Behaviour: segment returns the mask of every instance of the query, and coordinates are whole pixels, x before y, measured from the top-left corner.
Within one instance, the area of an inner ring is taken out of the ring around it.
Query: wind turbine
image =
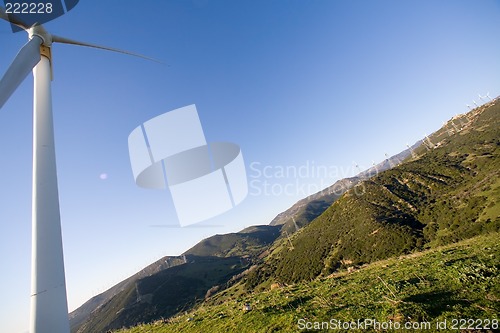
[[[467,106],[469,110],[472,110],[472,107],[468,104],[465,105]]]
[[[358,174],[361,173],[361,170],[358,164],[354,161],[353,161],[355,165],[356,170],[357,168]]]
[[[481,96],[478,92],[479,99],[484,102],[486,100],[484,98],[487,96]]]
[[[69,323],[63,255],[54,141],[51,92],[52,66],[51,47],[54,42],[97,48],[147,58],[126,51],[84,43],[50,34],[42,26],[37,24],[30,26],[26,24],[12,14],[7,15],[4,8],[0,7],[0,18],[25,30],[29,35],[29,40],[21,49],[0,81],[0,109],[32,70],[34,78],[33,135],[33,169],[32,192],[32,257],[30,333],[69,333]]]
[[[478,105],[475,100],[473,100],[473,104],[477,107],[478,107]]]
[[[430,139],[427,135],[428,134],[424,133],[424,136],[426,140],[424,140],[424,144],[428,151],[429,150],[432,148],[434,148],[434,145]]]
[[[390,168],[394,168],[395,166],[392,161],[389,157],[388,153],[385,153],[386,160],[389,164]]]
[[[487,92],[486,97],[488,97],[488,98],[491,102],[492,99],[490,95],[489,96],[489,92]]]
[[[413,159],[414,157],[415,159],[416,155],[414,151],[411,146],[407,143],[406,144],[407,149],[409,149]]]
[[[449,136],[453,135],[453,129],[452,129],[449,127],[447,122],[445,121],[443,121],[443,128],[445,128]],[[456,129],[456,127],[452,120],[451,122],[452,126]]]
[[[292,243],[289,235],[287,231],[285,231],[286,235],[290,245],[289,251],[295,250],[294,249],[293,243]]]
[[[299,228],[295,220],[294,216],[292,216],[292,220],[294,224],[295,227],[295,231],[298,231],[299,229]]]

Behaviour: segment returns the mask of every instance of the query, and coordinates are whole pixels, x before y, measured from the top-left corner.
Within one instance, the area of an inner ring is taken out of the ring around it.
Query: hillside
[[[184,263],[136,280],[126,284],[122,289],[96,309],[77,327],[71,329],[78,332],[105,332],[110,329],[114,329],[126,326],[131,326],[139,322],[148,322],[161,317],[168,317],[191,308],[197,300],[204,298],[212,287],[226,283],[235,275],[242,272],[247,263],[238,257],[221,258],[217,257],[200,257],[189,255]]]
[[[283,212],[279,214],[271,221],[270,225],[282,225],[282,232],[289,234],[293,233],[308,224],[313,220],[320,215],[347,191],[362,181],[366,180],[381,172],[390,169],[399,164],[412,154],[410,153],[421,145],[422,141],[420,140],[412,146],[396,155],[390,157],[378,164],[364,171],[353,177],[341,179],[337,181],[332,185],[299,201]]]
[[[72,332],[99,332],[175,316],[200,304],[223,298],[230,302],[247,298],[254,294],[289,285],[301,284],[358,269],[378,260],[406,255],[456,242],[482,234],[495,233],[500,230],[499,129],[500,104],[495,100],[464,115],[454,117],[442,128],[423,141],[378,166],[351,178],[338,181],[329,188],[299,202],[275,218],[269,226],[254,226],[237,233],[211,236],[184,253],[185,261],[174,267],[164,267],[121,284],[103,298],[100,294],[95,301],[77,310],[91,315],[79,317],[78,325],[72,325]]]
[[[209,294],[225,288],[246,275],[249,271],[244,271],[233,276],[229,275],[230,279],[224,279],[214,282],[205,278],[206,274],[195,278],[208,281],[196,281],[204,287],[197,293],[193,293],[188,284],[176,282],[176,286],[185,297],[174,297],[175,301],[168,311],[159,312],[155,310],[158,304],[151,302],[137,306],[144,298],[137,287],[147,277],[155,275],[159,285],[166,282],[161,279],[175,280],[175,270],[170,270],[175,266],[186,264],[193,266],[203,265],[203,260],[191,260],[195,257],[240,258],[241,268],[246,268],[261,257],[265,255],[274,242],[286,235],[290,235],[308,224],[321,214],[337,199],[346,191],[357,183],[393,166],[411,154],[409,149],[386,160],[354,177],[340,180],[326,189],[301,200],[286,211],[280,214],[268,225],[251,226],[239,232],[220,235],[215,235],[201,241],[178,257],[165,257],[161,259],[101,294],[94,297],[70,314],[71,331],[80,333],[105,331],[111,328],[119,327],[140,321],[152,320],[161,316],[167,316],[175,314],[181,310],[189,309],[197,299],[202,299],[205,293]],[[411,148],[414,149],[420,145],[419,141]],[[147,317],[142,315],[141,311],[148,313]],[[133,311],[126,310],[124,315],[124,309],[136,309]],[[168,269],[168,273],[162,272]]]
[[[414,151],[415,157],[396,167],[358,184],[334,203],[320,216],[292,237],[290,246],[284,242],[275,245],[270,255],[248,278],[247,284],[249,289],[268,286],[270,282],[291,283],[327,275],[338,270],[438,245],[454,242],[486,232],[500,230],[500,139],[499,134],[500,104],[490,103],[458,119],[461,129],[449,131],[454,120],[428,138],[430,143]]]
[[[279,237],[281,228],[280,226],[266,226],[255,226],[249,227],[237,233],[233,233],[221,235],[216,235],[203,240],[184,253],[186,255],[209,256],[225,257],[232,256],[254,256],[259,254],[263,251]]]
[[[74,332],[87,321],[93,312],[99,309],[117,295],[123,292],[131,286],[134,285],[137,280],[156,273],[162,270],[182,264],[185,261],[180,257],[165,257],[163,258],[144,268],[144,269],[102,293],[95,296],[74,311],[69,314],[71,329]]]
[[[352,272],[341,272],[309,282],[303,282],[263,292],[234,297],[236,286],[207,300],[188,313],[165,320],[159,320],[153,323],[140,325],[130,329],[115,331],[121,333],[216,332],[240,332],[245,333],[268,332],[296,332],[301,328],[314,328],[314,322],[327,322],[320,331],[326,332],[328,327],[333,328],[341,322],[363,321],[367,318],[386,323],[392,321],[394,327],[404,327],[405,323],[426,332],[436,331],[437,322],[447,321],[447,330],[452,330],[453,319],[460,318],[484,319],[481,323],[484,332],[497,332],[500,309],[500,234],[493,233],[418,253],[375,262]],[[372,326],[364,326],[360,331],[381,331]],[[245,311],[245,304],[250,305],[250,311]]]
[[[187,264],[194,266],[203,265],[202,261],[191,260],[193,256],[202,257],[239,257],[242,264],[241,268],[249,266],[267,254],[267,250],[278,240],[295,232],[308,224],[321,214],[337,199],[350,188],[358,183],[394,166],[410,155],[411,149],[416,149],[422,142],[417,142],[414,146],[353,177],[340,180],[331,186],[298,202],[286,211],[278,215],[269,225],[251,226],[239,232],[213,236],[203,240],[178,257],[165,257],[152,264],[134,275],[91,299],[70,314],[71,331],[81,333],[101,331],[103,332],[110,328],[117,327],[143,320],[159,318],[160,312],[154,310],[158,304],[153,303],[143,304],[138,308],[136,303],[142,299],[136,286],[140,284],[141,280],[165,270],[169,270],[178,265]],[[175,314],[178,309],[189,309],[204,291],[209,294],[222,289],[245,276],[249,271],[243,271],[227,281],[221,280],[216,283],[209,281],[200,282],[204,287],[199,293],[193,294],[191,298],[176,298],[176,307],[171,307],[169,311],[161,312],[163,316]],[[176,285],[184,295],[189,294],[189,286],[181,283]],[[127,315],[123,316],[123,309],[135,308],[150,314],[145,317],[139,311],[127,311]],[[157,276],[176,280],[170,274],[162,273]],[[204,280],[205,274],[195,278]],[[133,313],[138,314],[135,319]]]

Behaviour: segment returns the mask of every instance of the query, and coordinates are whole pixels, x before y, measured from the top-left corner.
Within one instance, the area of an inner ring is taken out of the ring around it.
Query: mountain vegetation
[[[221,235],[216,235],[203,240],[187,251],[183,254],[188,254],[200,256],[215,256],[219,257],[238,256],[254,256],[259,254],[280,236],[280,226],[267,226],[266,225],[249,227],[237,233],[233,233]]]

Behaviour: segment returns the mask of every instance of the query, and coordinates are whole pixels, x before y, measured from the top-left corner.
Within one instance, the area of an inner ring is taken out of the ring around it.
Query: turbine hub
[[[42,25],[35,24],[35,25],[28,29],[29,38],[31,39],[35,36],[41,38],[43,42],[43,46],[47,47],[51,47],[52,43],[52,37],[50,33],[48,33]]]

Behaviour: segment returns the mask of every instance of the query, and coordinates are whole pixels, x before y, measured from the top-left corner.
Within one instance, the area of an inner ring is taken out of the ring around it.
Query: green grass
[[[308,282],[303,282],[263,292],[244,295],[237,292],[238,284],[198,305],[191,312],[166,320],[159,320],[153,323],[140,325],[133,328],[117,331],[123,333],[209,332],[299,332],[298,322],[302,319],[311,322],[324,322],[332,319],[344,321],[375,319],[380,322],[429,322],[434,329],[436,322],[460,318],[477,319],[499,319],[500,307],[500,233],[491,233],[456,243],[413,254],[372,263],[351,272],[340,272]],[[243,311],[244,303],[250,303],[252,311]]]
[[[488,200],[485,204],[486,208],[480,217],[481,220],[489,220],[487,219],[494,220],[500,216],[500,177],[497,177],[496,182],[487,187],[481,194],[482,195],[488,198]]]

